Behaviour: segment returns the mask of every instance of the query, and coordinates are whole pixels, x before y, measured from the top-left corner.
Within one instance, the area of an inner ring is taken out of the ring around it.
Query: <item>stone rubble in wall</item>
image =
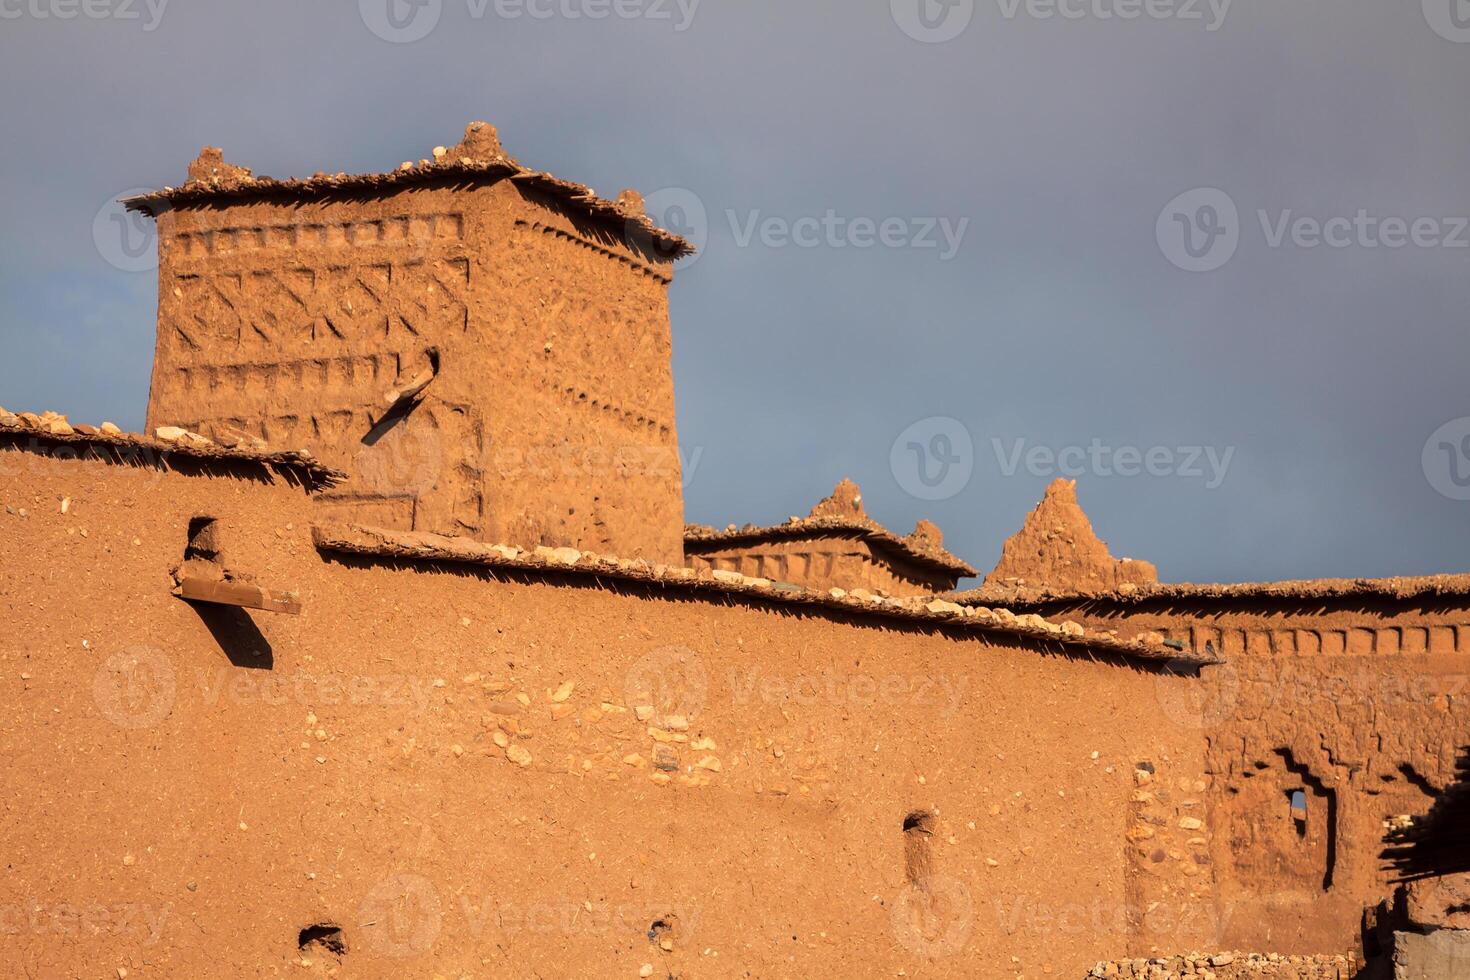
[[[422,532],[391,531],[355,525],[317,525],[312,532],[320,549],[427,559],[443,559],[536,568],[565,568],[588,572],[600,571],[622,578],[709,587],[716,585],[737,593],[785,601],[798,601],[857,611],[867,611],[927,622],[968,625],[1071,644],[1087,644],[1128,656],[1154,660],[1188,660],[1187,655],[1144,639],[1121,640],[1110,632],[1090,631],[1074,621],[1052,622],[1036,614],[1015,614],[1006,609],[962,605],[932,596],[891,597],[859,589],[848,591],[837,587],[823,592],[727,570],[699,569],[648,561],[599,555],[569,547],[538,546],[529,550],[501,544],[492,544]]]
[[[1356,975],[1359,965],[1355,957],[1344,955],[1319,955],[1313,956],[1227,952],[1214,954],[1195,953],[1165,958],[1138,958],[1099,962],[1086,974],[1086,980],[1171,980],[1188,977],[1200,980],[1246,980],[1253,977],[1262,980],[1349,980]]]

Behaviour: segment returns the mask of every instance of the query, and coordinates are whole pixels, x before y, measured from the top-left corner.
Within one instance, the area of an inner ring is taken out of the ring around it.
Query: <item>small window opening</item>
[[[933,814],[917,811],[905,816],[903,823],[903,831],[907,833],[914,831],[932,835],[933,831]]]
[[[188,527],[188,537],[185,554],[185,560],[197,560],[211,562],[218,562],[220,549],[216,519],[205,516],[199,516],[190,519]]]
[[[330,924],[317,924],[301,929],[298,935],[298,949],[304,952],[309,951],[314,947],[337,956],[345,955],[346,951],[346,944],[340,927]]]
[[[1297,789],[1288,792],[1290,813],[1299,837],[1305,837],[1307,826],[1307,798],[1305,790]]]

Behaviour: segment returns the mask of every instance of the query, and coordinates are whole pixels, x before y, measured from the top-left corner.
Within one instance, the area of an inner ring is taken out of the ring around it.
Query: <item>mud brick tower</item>
[[[472,123],[461,144],[389,173],[275,180],[223,162],[221,151],[208,147],[190,167],[187,184],[128,201],[129,208],[156,216],[160,237],[160,299],[148,425],[178,425],[222,441],[307,449],[352,478],[316,506],[341,519],[402,530],[425,530],[522,545],[562,545],[682,562],[683,512],[675,426],[667,294],[675,259],[692,251],[685,241],[652,225],[635,191],[608,202],[586,188],[523,168],[504,153],[492,125]]]

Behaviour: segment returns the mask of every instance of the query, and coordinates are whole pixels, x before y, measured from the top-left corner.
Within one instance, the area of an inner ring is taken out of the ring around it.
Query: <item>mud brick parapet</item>
[[[767,527],[729,525],[723,530],[693,524],[685,529],[685,552],[691,567],[741,573],[746,575],[783,581],[823,591],[833,588],[874,590],[901,596],[928,595],[952,590],[960,577],[977,575],[973,567],[944,548],[941,530],[930,521],[920,520],[912,534],[899,536],[866,516],[859,487],[850,480],[842,480],[831,495],[817,504],[806,518],[792,516],[786,523]]]

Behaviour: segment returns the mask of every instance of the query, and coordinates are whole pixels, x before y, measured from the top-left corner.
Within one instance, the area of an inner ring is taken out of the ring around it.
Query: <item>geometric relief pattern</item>
[[[548,378],[549,383],[568,403],[576,408],[589,411],[601,417],[620,424],[630,429],[667,439],[673,434],[670,425],[634,408],[622,405],[613,400],[588,391],[580,385],[551,382]]]
[[[665,284],[672,284],[672,275],[642,262],[630,258],[558,228],[517,218],[514,225],[519,229],[528,229],[559,240],[571,243],[583,249],[628,266]]]
[[[392,383],[400,375],[399,356],[391,351],[364,355],[299,359],[286,361],[225,364],[181,365],[161,377],[165,398],[187,397],[191,404],[200,404],[203,398],[220,407],[238,402],[241,398],[252,399],[276,393],[310,390],[320,396],[339,391],[345,399],[361,401],[363,387],[376,388]]]
[[[1470,624],[1386,627],[1370,625],[1345,629],[1237,629],[1195,626],[1167,628],[1162,631],[1168,639],[1181,641],[1195,650],[1212,649],[1225,656],[1242,655],[1298,657],[1424,654],[1470,654]]]
[[[292,251],[328,247],[416,244],[422,245],[435,241],[454,241],[463,239],[464,223],[462,214],[446,213],[328,223],[296,223],[285,225],[263,225],[180,232],[174,236],[174,245],[182,256],[192,258],[259,251]]]
[[[257,349],[280,346],[299,347],[345,340],[382,341],[464,331],[467,327],[468,261],[461,258],[390,263],[353,263],[271,270],[179,275],[174,288],[181,307],[174,323],[175,334],[188,350]]]

